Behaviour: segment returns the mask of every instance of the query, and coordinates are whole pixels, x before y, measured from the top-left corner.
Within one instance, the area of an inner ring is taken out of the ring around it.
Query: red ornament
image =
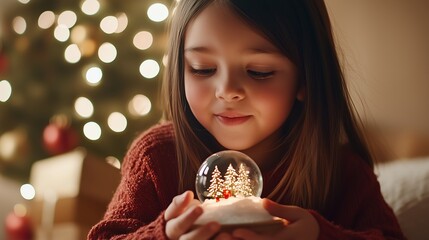
[[[16,212],[11,212],[6,216],[5,221],[5,230],[7,238],[7,239],[12,240],[28,240],[33,238],[33,232],[31,222],[28,216],[20,216],[15,213]]]
[[[224,189],[223,191],[223,195],[225,199],[228,199],[232,194],[230,190],[228,189]]]
[[[74,149],[78,144],[78,136],[76,132],[70,126],[66,125],[59,124],[54,122],[50,124],[44,129],[43,134],[43,140],[45,148],[49,153],[54,155],[64,153]]]

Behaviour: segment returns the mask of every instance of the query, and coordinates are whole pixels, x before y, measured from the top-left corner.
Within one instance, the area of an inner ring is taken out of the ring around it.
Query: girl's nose
[[[239,101],[245,98],[245,94],[244,89],[242,85],[239,80],[239,76],[234,76],[231,74],[226,74],[228,75],[224,77],[218,81],[218,83],[216,87],[216,92],[215,94],[218,99],[222,99],[222,100],[230,102]]]

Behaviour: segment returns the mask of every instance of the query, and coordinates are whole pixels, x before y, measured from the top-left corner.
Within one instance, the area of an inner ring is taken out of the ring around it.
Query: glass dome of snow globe
[[[197,195],[200,201],[203,202],[208,199],[219,201],[222,199],[227,199],[230,197],[243,198],[252,196],[256,197],[260,197],[262,192],[263,182],[262,176],[259,168],[255,162],[248,156],[242,152],[231,150],[225,150],[213,154],[204,161],[200,167],[197,173],[195,185]]]

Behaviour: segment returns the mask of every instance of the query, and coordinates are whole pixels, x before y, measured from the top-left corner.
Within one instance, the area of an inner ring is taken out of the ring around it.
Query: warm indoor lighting
[[[70,31],[68,27],[64,25],[59,25],[55,28],[54,33],[54,38],[61,42],[64,42],[68,40],[70,35]]]
[[[81,58],[81,53],[79,47],[75,44],[71,44],[66,48],[64,56],[65,56],[65,60],[70,63],[78,63]]]
[[[86,72],[85,74],[85,78],[88,84],[93,86],[99,84],[101,80],[103,75],[102,71],[99,67],[93,66],[95,67],[90,67]]]
[[[38,21],[38,26],[43,29],[47,29],[49,28],[54,24],[55,20],[55,14],[51,11],[45,11],[39,16]]]
[[[34,198],[35,196],[35,191],[34,187],[30,184],[25,184],[20,187],[20,192],[23,198],[27,200],[30,200]]]
[[[15,214],[16,215],[20,217],[23,217],[27,215],[27,207],[23,204],[18,203],[13,206],[13,211]]]
[[[75,102],[74,106],[75,108],[76,113],[80,116],[84,118],[88,118],[91,117],[94,111],[94,108],[92,102],[87,98],[83,97],[79,97]]]
[[[142,76],[149,79],[153,78],[157,76],[160,70],[160,68],[158,64],[155,60],[149,59],[150,60],[146,60],[140,65],[140,69],[139,69]]]
[[[97,49],[97,45],[95,41],[91,39],[86,39],[78,45],[81,51],[83,57],[84,56],[93,56]]]
[[[164,4],[158,3],[154,3],[148,8],[147,13],[149,19],[155,22],[159,22],[163,21],[167,18],[169,13],[168,9]]]
[[[151,104],[152,106],[150,99],[146,96],[141,94],[137,94],[139,95],[134,96],[128,105],[128,109],[131,114],[135,116],[142,116],[146,115],[150,112],[151,108]]]
[[[127,120],[125,116],[121,113],[117,112],[114,112],[110,114],[108,118],[108,125],[112,131],[117,132],[122,132],[126,129],[127,125]]]
[[[10,83],[6,80],[2,80],[1,82],[0,80],[0,102],[4,102],[8,101],[8,100],[11,96],[12,92],[12,88]]]
[[[109,63],[113,62],[116,58],[117,54],[117,51],[114,45],[106,42],[107,43],[104,43],[100,46],[98,51],[98,55],[101,61],[105,63]]]
[[[18,16],[13,19],[12,26],[15,32],[19,34],[23,34],[26,30],[27,26],[27,24],[24,18],[20,16]]]
[[[96,14],[99,10],[100,8],[100,4],[98,0],[86,0],[82,3],[81,8],[82,12],[86,14],[87,15],[92,15]]]
[[[112,166],[118,169],[120,169],[121,165],[120,161],[116,157],[110,156],[106,157],[106,163],[107,163]]]
[[[145,50],[149,48],[152,45],[153,41],[153,37],[151,33],[146,31],[141,31],[136,34],[133,39],[133,43],[135,47],[141,50]]]
[[[76,24],[77,20],[77,15],[72,11],[68,10],[61,13],[58,18],[58,25],[63,25],[67,27],[67,28],[71,28],[72,27]]]
[[[87,29],[87,28],[81,25],[78,25],[72,29],[71,32],[71,41],[76,44],[81,43],[86,39],[88,34]]]
[[[117,29],[119,24],[118,19],[114,16],[107,16],[101,20],[100,25],[101,30],[107,34],[111,34],[116,32]]]
[[[168,60],[168,56],[169,55],[165,54],[162,59],[162,62],[164,66],[167,66]]]
[[[116,33],[120,33],[124,31],[128,25],[128,18],[126,14],[124,13],[119,13],[117,16],[118,22],[118,26],[115,32]]]
[[[85,124],[83,128],[83,132],[85,136],[86,137],[90,140],[94,140],[92,141],[98,140],[101,136],[101,128],[98,123],[93,122],[89,122]]]

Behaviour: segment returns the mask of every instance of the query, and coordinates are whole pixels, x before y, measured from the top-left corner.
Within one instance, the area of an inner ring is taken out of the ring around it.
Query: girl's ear
[[[304,84],[300,84],[299,88],[298,89],[297,94],[296,96],[297,100],[302,101],[304,101],[306,94],[306,90],[305,90],[306,88]]]

